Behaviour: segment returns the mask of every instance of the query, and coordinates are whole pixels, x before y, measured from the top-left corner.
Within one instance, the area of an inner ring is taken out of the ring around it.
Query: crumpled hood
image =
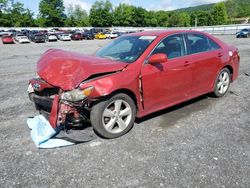
[[[122,62],[109,60],[109,59],[92,56],[84,55],[57,49],[51,49],[46,51],[39,60],[37,66],[37,72],[40,77],[48,83],[56,87],[59,87],[64,90],[71,90],[79,86],[80,83],[85,80],[91,76],[96,74],[112,72],[121,70],[128,64]]]

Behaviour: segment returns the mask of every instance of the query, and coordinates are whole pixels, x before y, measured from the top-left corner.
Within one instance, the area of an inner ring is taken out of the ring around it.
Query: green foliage
[[[0,0],[0,26],[13,27],[28,27],[33,26],[35,25],[33,17],[33,13],[28,9],[25,9],[23,4],[19,2],[10,1],[6,0]]]
[[[82,7],[78,5],[77,4],[74,8],[71,4],[68,9],[68,13],[67,18],[65,21],[65,26],[74,27],[74,26],[81,27],[89,26],[89,17],[86,11],[81,8]]]
[[[118,4],[120,5],[116,7],[114,11],[114,16],[113,25],[116,26],[131,26],[133,23],[134,22],[133,17],[133,6],[125,4]]]
[[[226,24],[228,23],[228,19],[227,10],[224,2],[220,3],[218,3],[214,5],[212,13],[213,21],[214,25],[219,25]]]
[[[99,1],[96,1],[93,5],[90,11],[90,22],[92,26],[99,27],[108,27],[112,26],[113,20],[113,10],[111,2],[108,0],[104,1],[103,0]]]
[[[190,15],[184,12],[181,13],[173,12],[171,16],[170,15],[168,22],[169,20],[169,26],[172,27],[185,27],[190,26]]]
[[[39,24],[43,24],[38,26],[53,27],[57,27],[64,26],[64,22],[66,18],[66,16],[64,13],[65,8],[63,2],[63,0],[41,0],[39,4],[39,14],[40,12],[38,19],[42,22],[38,22]]]
[[[213,25],[214,21],[212,16],[210,12],[200,11],[198,11],[191,14],[191,26],[195,26],[195,21],[197,21],[197,26],[209,26]]]
[[[235,2],[237,1],[231,0],[227,0],[225,3],[226,8],[228,16],[228,17],[230,20],[231,23],[231,19],[237,16],[237,12],[238,8],[239,8],[237,3]]]

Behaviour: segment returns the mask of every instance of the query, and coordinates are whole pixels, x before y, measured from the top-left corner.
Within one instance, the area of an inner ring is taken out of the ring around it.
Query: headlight
[[[74,90],[62,93],[61,97],[59,98],[62,100],[70,101],[75,102],[82,100],[89,96],[92,92],[94,88],[95,87],[91,86],[89,87],[88,87],[82,90],[78,89],[74,89]]]

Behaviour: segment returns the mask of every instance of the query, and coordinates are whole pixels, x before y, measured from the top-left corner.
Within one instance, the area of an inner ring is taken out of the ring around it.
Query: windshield
[[[155,40],[156,36],[126,36],[119,38],[116,40],[111,42],[110,44],[103,48],[99,50],[96,54],[96,56],[101,57],[107,58],[124,62],[131,63],[137,60],[150,44]]]

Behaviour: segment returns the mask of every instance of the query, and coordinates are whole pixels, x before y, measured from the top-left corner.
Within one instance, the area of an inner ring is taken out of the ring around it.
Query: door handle
[[[222,57],[224,55],[222,53],[218,53],[218,57]]]
[[[189,61],[185,61],[184,64],[184,66],[189,66],[191,63]]]

